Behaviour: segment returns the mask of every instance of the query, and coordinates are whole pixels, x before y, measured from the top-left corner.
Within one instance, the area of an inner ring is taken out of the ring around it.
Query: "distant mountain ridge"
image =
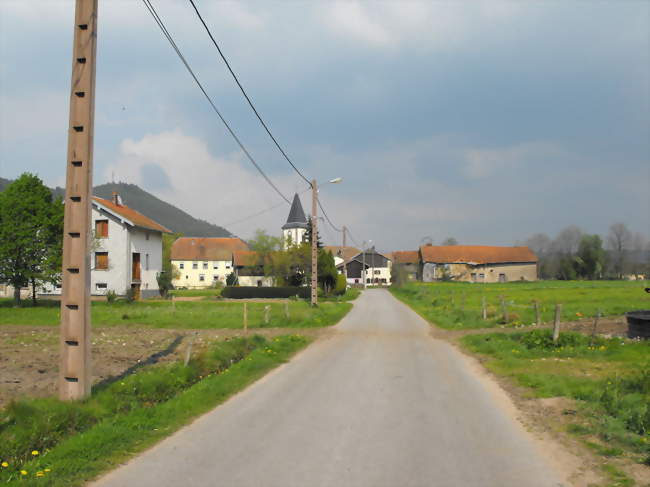
[[[123,203],[164,226],[176,233],[181,233],[186,236],[203,237],[230,237],[234,235],[224,228],[201,219],[197,219],[180,209],[160,199],[136,185],[121,183],[108,183],[97,186],[93,189],[93,194],[101,198],[110,199],[113,192],[117,192],[122,199]],[[0,192],[11,182],[11,180],[0,178]],[[56,187],[51,192],[56,196],[63,196],[64,188]]]

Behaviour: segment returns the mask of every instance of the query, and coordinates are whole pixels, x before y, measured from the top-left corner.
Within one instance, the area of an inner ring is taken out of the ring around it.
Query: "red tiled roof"
[[[442,246],[434,246],[427,245],[420,247],[423,262],[440,263],[474,263],[478,264],[524,262],[537,262],[539,258],[527,247],[468,246],[466,245]]]
[[[325,246],[324,248],[332,253],[333,256],[342,258],[346,262],[361,252],[359,249],[353,247],[347,246],[346,247],[340,246]]]
[[[418,263],[420,259],[418,251],[394,251],[392,254],[392,259],[395,263],[402,264],[411,264]]]
[[[133,223],[135,226],[165,233],[171,233],[170,230],[135,210],[125,205],[115,205],[112,201],[93,196],[93,200],[109,209],[111,211],[119,215]]]
[[[173,244],[171,250],[171,260],[224,261],[230,261],[234,251],[245,251],[249,249],[248,245],[239,238],[212,238],[184,237],[176,240]]]
[[[234,266],[242,266],[249,267],[259,265],[261,265],[260,257],[257,252],[248,250],[242,250],[238,251],[234,251],[232,255],[233,263]]]

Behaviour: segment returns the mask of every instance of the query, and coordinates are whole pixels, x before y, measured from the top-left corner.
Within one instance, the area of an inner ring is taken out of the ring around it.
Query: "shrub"
[[[334,294],[339,296],[345,294],[347,286],[347,282],[345,276],[342,274],[338,274],[336,280],[336,282],[334,290]]]
[[[226,276],[226,285],[229,286],[234,286],[238,285],[238,280],[237,275],[233,272],[232,272]]]
[[[106,294],[107,302],[110,304],[116,302],[117,298],[117,294],[116,292],[112,290],[108,290]]]
[[[134,302],[136,297],[136,293],[134,288],[128,288],[125,295],[125,301],[129,304],[133,303]]]
[[[266,287],[244,286],[240,287],[228,286],[223,289],[221,295],[226,298],[236,299],[255,298],[290,298],[297,295],[298,296],[305,299],[310,296],[310,287]]]

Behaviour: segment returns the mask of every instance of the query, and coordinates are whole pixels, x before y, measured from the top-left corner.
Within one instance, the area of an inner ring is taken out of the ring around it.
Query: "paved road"
[[[332,336],[319,340],[289,363],[123,467],[107,475],[95,485],[103,487],[146,486],[303,487],[395,487],[419,486],[462,487],[543,487],[563,485],[537,449],[536,443],[496,400],[483,380],[449,344],[430,338],[428,324],[384,290],[368,290],[358,299],[353,310],[337,327]]]

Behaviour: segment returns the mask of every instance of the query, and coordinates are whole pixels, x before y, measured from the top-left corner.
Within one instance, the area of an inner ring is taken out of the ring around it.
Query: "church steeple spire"
[[[298,194],[296,193],[294,196],[290,211],[286,223],[282,226],[283,240],[283,246],[286,250],[288,246],[301,244],[303,240],[308,227],[308,223]]]

